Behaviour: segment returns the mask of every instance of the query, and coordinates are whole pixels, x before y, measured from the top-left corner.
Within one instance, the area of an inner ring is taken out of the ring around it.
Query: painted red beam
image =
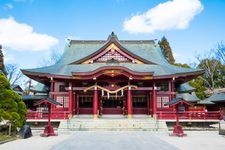
[[[148,80],[153,78],[153,72],[138,72],[134,71],[122,66],[105,66],[89,72],[72,72],[73,78],[76,79],[80,80],[89,79],[98,78],[99,76],[106,75],[114,77],[116,75],[123,75],[129,78],[143,80]]]

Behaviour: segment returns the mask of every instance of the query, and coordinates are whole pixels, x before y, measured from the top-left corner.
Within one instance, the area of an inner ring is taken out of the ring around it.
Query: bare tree
[[[19,70],[17,65],[15,64],[6,64],[5,67],[7,73],[7,77],[9,81],[11,86],[17,84],[18,84],[18,83],[22,77],[22,74],[20,70]]]
[[[198,56],[197,58],[199,62],[198,68],[204,69],[205,70],[205,74],[202,76],[201,77],[208,87],[209,88],[212,90],[214,90],[215,86],[216,78],[215,80],[217,72],[217,71],[220,65],[221,65],[220,61],[219,61],[216,59],[212,57],[212,53],[209,53],[211,54],[207,56],[209,57],[201,58]]]
[[[26,95],[29,95],[30,93],[31,88],[33,87],[32,80],[31,79],[27,79],[24,83],[24,88],[25,86],[24,91],[25,96]]]
[[[216,49],[215,54],[217,58],[221,61],[221,63],[225,64],[225,46],[222,41],[221,43],[219,43]]]

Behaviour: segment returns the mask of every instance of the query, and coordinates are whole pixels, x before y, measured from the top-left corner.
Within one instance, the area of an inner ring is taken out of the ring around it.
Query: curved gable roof
[[[63,55],[59,62],[54,65],[47,67],[31,69],[22,70],[24,74],[29,75],[40,74],[46,76],[56,75],[65,76],[72,76],[72,72],[90,72],[95,70],[101,67],[108,66],[118,66],[125,67],[135,72],[150,72],[154,73],[153,76],[161,78],[162,77],[173,75],[174,76],[190,76],[194,74],[195,76],[203,73],[203,71],[194,69],[180,67],[169,64],[164,57],[160,48],[158,44],[157,44],[152,40],[138,41],[134,41],[121,40],[119,41],[115,35],[110,35],[107,41],[90,41],[72,40],[66,47]],[[100,50],[110,41],[113,42],[117,42],[118,45],[120,45],[124,52],[128,53],[136,58],[143,60],[150,63],[147,63],[142,64],[128,63],[111,64],[103,63],[81,64],[77,64],[73,62],[78,62],[83,59],[86,59],[101,51]]]
[[[108,39],[107,41],[101,40],[92,40],[94,41],[88,40],[83,41],[81,40],[71,40],[69,44],[65,48],[65,50],[61,60],[57,63],[62,64],[79,64],[88,59],[96,55],[112,43],[114,43],[126,53],[145,63],[146,64],[168,64],[168,63],[164,58],[161,51],[160,47],[152,40],[138,40],[140,41],[134,40],[129,40],[131,41],[125,40],[121,40],[119,41],[115,35],[111,34]]]
[[[72,63],[70,64],[80,64],[97,55],[104,51],[104,50],[112,44],[114,44],[121,50],[126,54],[127,54],[132,57],[146,64],[156,64],[152,62],[141,57],[136,54],[136,52],[134,53],[125,48],[122,43],[120,43],[116,36],[115,36],[113,32],[112,33],[108,38],[108,39],[102,47],[96,51],[89,55],[79,60]]]

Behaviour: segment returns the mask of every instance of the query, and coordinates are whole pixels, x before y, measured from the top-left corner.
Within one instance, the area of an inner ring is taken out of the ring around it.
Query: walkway
[[[94,131],[92,132],[78,132],[72,136],[71,135],[70,139],[64,141],[54,146],[53,146],[51,150],[63,150],[61,149],[72,150],[76,149],[79,150],[150,150],[148,149],[157,150],[176,150],[177,148],[160,139],[149,132],[140,132],[132,131],[134,132],[120,131],[107,131],[99,131]]]
[[[5,150],[31,149],[32,150],[75,150],[73,149],[82,150],[105,150],[103,149],[112,150],[147,150],[151,149],[156,150],[174,150],[178,149],[187,150],[193,149],[204,150],[224,150],[225,144],[225,140],[224,136],[218,135],[218,132],[212,131],[193,131],[185,132],[188,134],[187,137],[177,138],[179,137],[171,137],[165,132],[159,132],[137,131],[75,131],[67,134],[63,133],[58,136],[45,138],[37,135],[27,139],[21,139],[0,145],[0,149]]]

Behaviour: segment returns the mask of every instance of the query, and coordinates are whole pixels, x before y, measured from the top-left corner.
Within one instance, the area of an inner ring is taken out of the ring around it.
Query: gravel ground
[[[70,150],[74,149],[85,150],[103,150],[105,149],[110,150],[114,149],[119,150],[153,150],[174,150],[178,149],[187,150],[193,149],[192,150],[198,149],[199,150],[225,150],[225,137],[217,134],[219,132],[211,131],[188,131],[186,137],[171,137],[165,132],[151,132],[143,131],[145,132],[133,131],[75,131],[77,132],[64,133],[54,137],[41,137],[36,132],[33,137],[26,139],[20,139],[7,143],[0,145],[0,150],[24,150],[28,149],[35,150]]]

